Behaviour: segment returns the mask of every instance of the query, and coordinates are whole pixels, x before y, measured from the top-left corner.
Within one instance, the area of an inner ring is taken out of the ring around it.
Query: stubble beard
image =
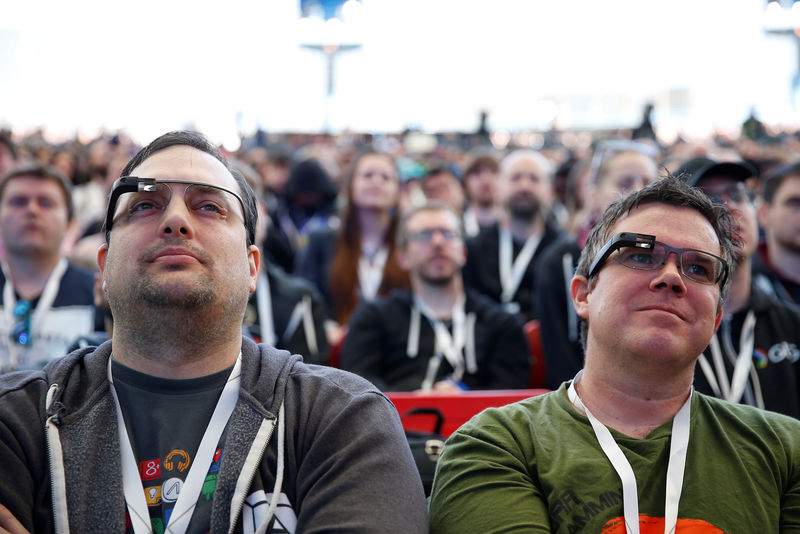
[[[527,222],[533,221],[539,214],[541,210],[541,203],[536,199],[519,199],[512,197],[508,203],[508,210],[511,217],[515,219]]]

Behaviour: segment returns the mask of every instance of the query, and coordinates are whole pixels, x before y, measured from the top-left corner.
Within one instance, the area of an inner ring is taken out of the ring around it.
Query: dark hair
[[[601,219],[591,231],[582,250],[575,274],[587,277],[592,262],[599,251],[612,236],[613,228],[617,222],[636,209],[645,205],[658,203],[678,207],[685,207],[695,210],[705,218],[712,227],[720,243],[721,256],[732,270],[734,264],[734,251],[739,239],[735,232],[733,217],[723,204],[715,203],[699,189],[688,185],[679,177],[669,175],[664,178],[657,180],[640,190],[632,192],[612,203],[605,211]],[[720,288],[720,310],[726,298],[730,281],[729,275]],[[581,339],[585,350],[588,324],[585,319],[581,318]],[[589,285],[594,281],[590,278]]]
[[[68,214],[68,219],[72,220],[74,214],[74,210],[72,198],[71,185],[68,179],[59,170],[54,167],[46,165],[33,165],[19,168],[8,173],[2,179],[0,183],[0,201],[1,203],[7,184],[13,179],[25,177],[30,177],[42,180],[47,180],[55,182],[61,189],[64,195]]]
[[[400,220],[397,233],[397,248],[401,249],[405,248],[407,241],[407,226],[409,221],[416,215],[421,212],[448,212],[452,214],[457,223],[458,229],[461,235],[464,236],[463,222],[461,218],[450,205],[440,201],[430,200],[420,205],[412,207],[405,212]]]
[[[256,199],[254,193],[241,173],[231,165],[219,149],[214,145],[203,135],[197,132],[181,130],[166,133],[152,141],[138,152],[133,157],[122,170],[120,176],[126,176],[131,174],[133,170],[157,152],[175,146],[188,146],[206,153],[212,156],[223,164],[233,177],[237,183],[241,192],[244,206],[244,220],[247,236],[247,246],[255,244],[257,217]]]
[[[463,174],[465,181],[471,174],[476,174],[485,169],[487,169],[495,173],[499,173],[499,163],[494,157],[487,155],[482,155],[474,158],[466,168]]]
[[[794,177],[800,178],[800,162],[793,163],[782,165],[768,172],[762,179],[762,198],[766,203],[771,204],[776,192],[787,178]]]
[[[336,250],[332,259],[329,282],[334,308],[332,312],[336,321],[343,325],[347,323],[351,314],[358,304],[358,262],[361,255],[361,230],[356,207],[353,202],[352,193],[352,181],[359,164],[367,156],[375,155],[386,158],[390,162],[397,174],[397,164],[390,154],[366,150],[353,159],[344,184],[344,189],[347,199],[337,239]],[[378,294],[385,295],[393,288],[408,288],[410,284],[407,273],[397,264],[394,253],[398,220],[397,214],[393,213],[384,241],[389,249]]]
[[[8,133],[4,132],[0,132],[0,145],[5,145],[8,149],[11,155],[12,159],[17,160],[18,156],[17,148],[15,144]]]

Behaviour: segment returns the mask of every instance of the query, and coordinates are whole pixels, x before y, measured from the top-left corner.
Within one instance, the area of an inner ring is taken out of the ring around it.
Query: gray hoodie
[[[397,414],[391,402],[364,379],[336,369],[304,364],[300,357],[243,338],[241,387],[238,402],[230,419],[212,508],[210,533],[251,531],[241,512],[247,497],[273,491],[278,465],[278,426],[274,423],[282,403],[285,411],[282,464],[283,475],[280,517],[296,521],[294,532],[427,532],[426,505],[422,486]],[[124,532],[126,506],[122,489],[120,450],[114,402],[107,378],[107,367],[112,345],[108,341],[99,347],[82,349],[51,363],[42,371],[11,373],[0,377],[0,501],[30,530],[37,532]],[[253,479],[261,480],[261,487],[253,487]]]

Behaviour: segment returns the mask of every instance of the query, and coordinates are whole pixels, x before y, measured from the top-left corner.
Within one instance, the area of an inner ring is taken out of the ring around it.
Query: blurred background
[[[225,2],[182,1],[0,1],[0,127],[23,136],[38,130],[51,143],[76,137],[88,141],[103,132],[123,130],[140,144],[170,129],[194,126],[231,151],[257,132],[372,132],[490,132],[493,144],[542,145],[548,131],[573,132],[575,143],[590,142],[589,132],[635,128],[649,119],[661,141],[737,133],[752,114],[774,134],[798,128],[798,37],[794,34],[793,12],[800,18],[800,7],[790,1],[740,0],[491,0],[229,0]]]

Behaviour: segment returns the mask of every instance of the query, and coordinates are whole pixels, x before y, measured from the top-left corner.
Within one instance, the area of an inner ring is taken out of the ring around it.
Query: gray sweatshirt
[[[300,357],[243,339],[241,387],[238,402],[229,421],[224,454],[213,499],[210,532],[249,532],[251,520],[242,517],[242,510],[254,496],[272,494],[279,465],[277,414],[282,403],[285,411],[283,440],[281,498],[276,516],[283,524],[294,524],[294,532],[376,533],[381,532],[427,532],[426,503],[421,483],[394,406],[366,380],[336,369],[304,364]],[[126,506],[122,489],[120,450],[115,406],[106,375],[112,344],[108,341],[97,348],[82,349],[51,363],[42,371],[19,372],[0,376],[0,501],[32,532],[124,532]]]

